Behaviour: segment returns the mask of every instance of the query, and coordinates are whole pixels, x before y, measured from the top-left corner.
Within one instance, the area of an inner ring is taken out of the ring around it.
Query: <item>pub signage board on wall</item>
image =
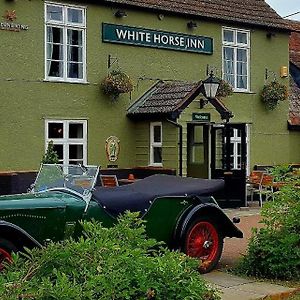
[[[179,33],[163,31],[159,31],[151,29],[104,23],[102,23],[102,38],[103,42],[123,44],[148,47],[169,49],[174,50],[208,54],[213,54],[213,38],[202,36],[190,35]]]
[[[210,113],[193,113],[192,115],[192,119],[193,121],[204,122],[210,122],[211,118]]]

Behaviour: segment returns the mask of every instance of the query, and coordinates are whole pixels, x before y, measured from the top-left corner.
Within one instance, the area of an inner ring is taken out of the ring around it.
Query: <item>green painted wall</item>
[[[88,164],[99,164],[105,167],[108,163],[105,152],[105,139],[111,135],[117,135],[121,142],[121,151],[117,164],[121,167],[127,167],[148,164],[149,138],[149,123],[136,124],[126,117],[126,109],[156,81],[141,78],[189,80],[197,81],[206,78],[206,64],[214,66],[221,70],[221,24],[199,21],[199,26],[193,31],[188,30],[186,24],[189,18],[164,15],[164,20],[159,20],[156,13],[137,11],[127,9],[128,18],[117,19],[113,16],[116,9],[91,4],[87,4],[87,84],[54,83],[44,81],[44,2],[39,0],[0,1],[0,12],[2,16],[6,10],[15,10],[17,14],[16,23],[29,24],[29,30],[25,32],[0,31],[0,71],[0,142],[0,171],[37,169],[45,148],[45,119],[88,119]],[[266,112],[259,100],[258,93],[264,82],[265,68],[272,70],[278,75],[280,65],[288,65],[288,35],[277,33],[273,39],[267,39],[263,30],[255,29],[251,33],[251,94],[235,94],[224,101],[235,114],[234,122],[245,122],[252,123],[251,134],[251,163],[274,163],[300,161],[299,147],[300,143],[299,134],[287,132],[286,127],[288,104],[283,102],[275,112]],[[102,43],[101,38],[101,22],[123,24],[176,32],[214,37],[214,55],[207,55],[157,49]],[[135,91],[130,95],[122,95],[117,103],[113,103],[100,91],[99,83],[108,72],[107,65],[108,54],[118,58],[118,66],[135,80]],[[164,167],[178,167],[178,130],[172,124],[164,123],[163,128]],[[192,112],[200,110],[192,105],[181,116],[181,121],[187,120]],[[204,110],[213,113],[213,121],[220,121],[219,117],[211,107]],[[288,78],[283,80],[288,85]]]

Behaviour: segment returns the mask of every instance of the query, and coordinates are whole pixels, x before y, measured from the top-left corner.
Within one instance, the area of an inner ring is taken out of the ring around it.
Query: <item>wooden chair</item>
[[[262,179],[264,172],[262,171],[257,171],[257,170],[251,172],[249,178],[248,176],[247,185],[247,190],[250,194],[250,198],[253,203],[254,194],[259,194],[259,200],[261,204],[262,202],[262,196],[260,193],[260,187]]]
[[[112,187],[119,186],[118,182],[117,177],[116,175],[100,175],[101,185],[104,187]]]
[[[263,174],[260,186],[260,204],[262,207],[262,197],[265,196],[265,201],[266,201],[271,197],[273,201],[274,199],[274,188],[273,190],[274,182],[274,178],[273,176],[269,174],[263,173]]]

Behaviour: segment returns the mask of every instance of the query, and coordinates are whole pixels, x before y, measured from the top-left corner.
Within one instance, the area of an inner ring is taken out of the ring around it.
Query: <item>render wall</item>
[[[169,79],[198,81],[207,77],[206,72],[207,65],[214,66],[217,75],[221,76],[221,27],[226,24],[207,22],[202,19],[198,21],[198,27],[191,31],[185,26],[190,19],[167,14],[159,21],[157,13],[125,9],[129,17],[118,20],[114,15],[117,7],[112,8],[88,3],[78,3],[87,6],[87,84],[56,83],[44,81],[44,2],[39,0],[0,1],[0,15],[7,10],[16,10],[17,22],[29,25],[29,30],[20,32],[0,31],[0,71],[0,170],[26,170],[37,169],[45,149],[45,119],[88,119],[88,164],[109,165],[105,152],[105,139],[111,135],[115,135],[120,139],[121,151],[117,163],[119,167],[129,167],[149,164],[149,122],[137,124],[126,118],[126,109],[158,79]],[[236,115],[232,121],[251,123],[251,164],[260,164],[295,162],[300,162],[300,139],[298,133],[287,132],[287,122],[288,102],[282,103],[275,111],[267,112],[259,101],[259,92],[264,83],[266,68],[276,73],[278,78],[280,65],[288,66],[288,34],[278,33],[270,39],[266,38],[266,30],[235,26],[230,27],[251,29],[251,93],[237,93],[225,100],[226,104]],[[212,37],[214,41],[214,54],[210,55],[141,47],[103,43],[101,37],[101,22],[112,23]],[[119,101],[114,103],[100,91],[99,83],[108,72],[107,62],[109,54],[117,59],[117,65],[135,81],[135,89],[133,93],[120,96]],[[164,123],[163,134],[163,157],[164,167],[178,167],[178,129],[168,123]],[[191,113],[200,111],[197,98],[182,114],[180,121],[186,127],[186,120],[191,120]],[[212,121],[220,122],[220,118],[213,108],[208,107],[200,112],[212,113]],[[184,145],[184,161],[186,154],[186,145]],[[281,80],[288,85],[288,78]]]

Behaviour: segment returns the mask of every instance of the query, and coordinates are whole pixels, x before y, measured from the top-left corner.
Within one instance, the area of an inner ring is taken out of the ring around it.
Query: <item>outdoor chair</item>
[[[119,186],[118,182],[117,177],[116,175],[100,175],[101,185],[104,187],[112,187]]]
[[[260,192],[260,187],[262,179],[264,172],[262,171],[252,171],[249,176],[247,182],[247,190],[250,194],[251,203],[252,201],[253,203],[254,195],[254,194],[258,194],[259,195],[259,199],[260,205],[262,202],[262,196]]]
[[[271,199],[274,200],[274,178],[273,176],[269,174],[263,173],[263,174],[260,186],[260,206],[262,206],[262,199],[264,195],[265,200],[266,202],[269,198],[273,198]]]

